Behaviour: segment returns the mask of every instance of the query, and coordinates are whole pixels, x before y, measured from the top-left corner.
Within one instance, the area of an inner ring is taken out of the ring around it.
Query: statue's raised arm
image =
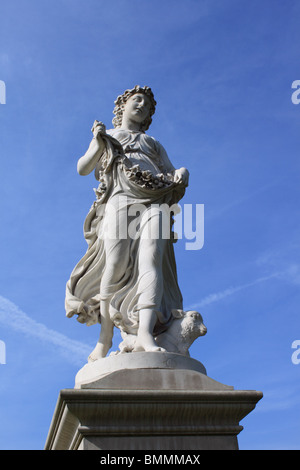
[[[105,133],[105,128],[104,124],[98,121],[95,121],[92,130],[93,134],[93,138],[90,143],[89,147],[84,156],[79,159],[77,165],[77,170],[80,175],[87,175],[91,173],[95,168],[105,149],[105,143],[101,136],[101,134]]]

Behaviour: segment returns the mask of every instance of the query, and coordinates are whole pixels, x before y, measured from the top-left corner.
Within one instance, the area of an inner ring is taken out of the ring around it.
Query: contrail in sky
[[[189,309],[193,309],[200,308],[223,299],[240,291],[246,288],[251,287],[262,282],[269,280],[274,277],[278,277],[279,273],[274,273],[268,276],[258,278],[251,282],[228,288],[222,291],[217,292],[204,297],[201,301],[197,303],[192,305]]]
[[[62,334],[54,330],[49,328],[45,325],[34,320],[21,310],[12,302],[4,297],[0,296],[0,323],[13,329],[22,332],[28,336],[32,336],[42,341],[59,348],[60,352],[72,363],[78,365],[82,365],[86,360],[91,351],[91,347],[83,342],[73,340]],[[204,297],[201,301],[190,306],[187,310],[200,308],[221,300],[242,290],[277,277],[278,279],[282,273],[276,272],[267,276],[258,278],[253,281],[223,290]]]
[[[0,323],[13,329],[21,332],[29,336],[32,336],[44,342],[46,342],[58,348],[63,355],[72,363],[78,365],[83,365],[91,351],[91,347],[79,341],[73,340],[62,334],[54,330],[50,329],[45,325],[34,320],[21,310],[12,302],[4,297],[0,296]]]

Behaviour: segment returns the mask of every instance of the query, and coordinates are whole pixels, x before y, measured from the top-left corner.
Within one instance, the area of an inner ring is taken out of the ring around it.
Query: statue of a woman
[[[163,236],[161,226],[167,213],[166,208],[176,204],[182,197],[188,184],[188,171],[184,168],[176,170],[171,163],[162,145],[152,137],[145,133],[151,123],[156,104],[151,88],[136,86],[117,98],[115,105],[114,129],[106,131],[102,123],[95,121],[92,131],[94,136],[85,155],[79,159],[77,168],[80,175],[87,175],[94,170],[96,179],[101,182],[96,192],[97,198],[85,219],[84,234],[88,244],[87,252],[74,269],[67,284],[66,293],[66,311],[68,318],[77,313],[79,322],[89,324],[101,323],[100,337],[94,350],[89,357],[90,361],[105,357],[112,344],[114,325],[121,329],[123,340],[127,335],[134,339],[132,351],[161,351],[154,338],[169,327],[172,317],[172,310],[182,310],[182,297],[178,285],[172,237]]]

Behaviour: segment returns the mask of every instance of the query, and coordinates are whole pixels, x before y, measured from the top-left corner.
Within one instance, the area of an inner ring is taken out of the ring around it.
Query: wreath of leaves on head
[[[146,131],[150,126],[152,121],[152,117],[155,112],[156,102],[154,98],[154,95],[150,87],[146,86],[142,87],[137,84],[134,88],[126,90],[123,94],[118,96],[115,102],[115,107],[113,112],[115,116],[112,121],[115,128],[120,127],[122,123],[123,109],[124,105],[128,99],[132,96],[137,93],[142,93],[149,97],[151,105],[149,115],[146,120],[142,123],[141,127],[141,131]]]

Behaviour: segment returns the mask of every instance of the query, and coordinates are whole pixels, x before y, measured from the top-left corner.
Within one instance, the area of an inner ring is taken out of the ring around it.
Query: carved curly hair
[[[146,131],[149,127],[152,121],[152,116],[155,112],[155,107],[157,103],[154,98],[154,95],[150,87],[146,86],[142,87],[137,84],[134,88],[126,90],[123,94],[118,96],[115,102],[115,107],[113,112],[115,116],[112,121],[115,128],[121,127],[122,122],[123,110],[123,106],[130,97],[137,93],[142,93],[148,96],[150,99],[151,106],[149,115],[146,120],[142,123],[141,128],[142,131]]]

